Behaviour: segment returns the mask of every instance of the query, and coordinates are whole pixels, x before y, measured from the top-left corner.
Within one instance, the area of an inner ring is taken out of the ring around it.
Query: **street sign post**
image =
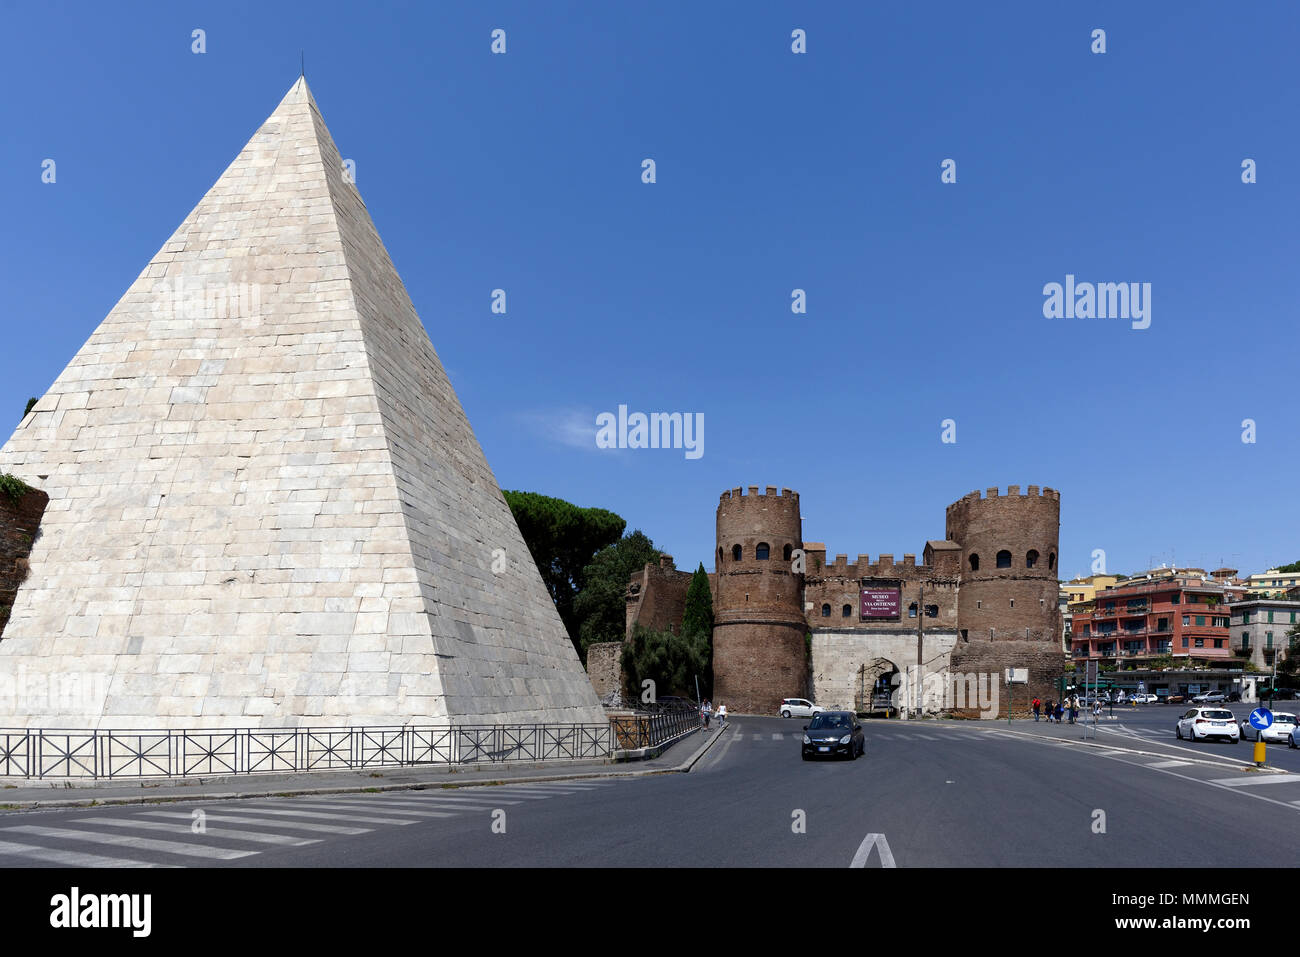
[[[1252,711],[1249,718],[1249,724],[1260,733],[1265,730],[1273,724],[1273,714],[1268,708],[1260,706]],[[1264,766],[1266,758],[1266,746],[1261,734],[1259,734],[1255,745],[1253,758],[1257,767]]]

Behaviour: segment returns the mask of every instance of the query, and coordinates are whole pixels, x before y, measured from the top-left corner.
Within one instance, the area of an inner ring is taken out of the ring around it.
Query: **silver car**
[[[1255,728],[1246,720],[1241,722],[1241,736],[1248,740],[1262,740],[1267,743],[1291,743],[1291,735],[1297,728],[1298,719],[1296,714],[1287,712],[1273,712],[1273,723],[1266,729],[1260,731]]]

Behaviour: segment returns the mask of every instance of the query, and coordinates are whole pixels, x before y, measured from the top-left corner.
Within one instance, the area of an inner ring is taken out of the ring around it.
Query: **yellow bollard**
[[[1262,739],[1256,741],[1254,748],[1254,754],[1253,758],[1256,766],[1263,767],[1265,763],[1266,753],[1266,744]]]

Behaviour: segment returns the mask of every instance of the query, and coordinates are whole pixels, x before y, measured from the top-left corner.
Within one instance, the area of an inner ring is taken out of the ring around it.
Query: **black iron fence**
[[[618,746],[610,724],[567,725],[516,725],[253,729],[178,731],[102,730],[93,731],[0,729],[0,776],[34,778],[122,778],[148,776],[172,777],[432,765],[451,766],[494,762],[604,759]]]
[[[650,712],[611,716],[610,722],[616,748],[626,750],[654,747],[672,741],[701,727],[701,715],[693,706],[688,708],[666,708]]]

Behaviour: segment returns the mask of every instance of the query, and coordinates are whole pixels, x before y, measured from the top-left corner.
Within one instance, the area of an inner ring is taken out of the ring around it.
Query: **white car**
[[[1196,695],[1192,699],[1192,703],[1212,703],[1225,702],[1227,697],[1225,693],[1220,691],[1213,691]]]
[[[780,716],[784,718],[799,717],[810,717],[826,710],[805,699],[795,698],[787,698],[782,701],[779,711]]]
[[[1130,699],[1137,704],[1142,704],[1155,703],[1159,700],[1155,694],[1147,693],[1135,693],[1130,696]]]
[[[1214,737],[1222,737],[1236,744],[1241,738],[1235,715],[1228,709],[1209,707],[1196,707],[1190,709],[1181,716],[1176,725],[1176,737],[1181,740],[1185,738],[1192,741],[1198,741]]]
[[[1256,729],[1247,720],[1241,721],[1241,736],[1248,740],[1260,740],[1273,743],[1291,743],[1291,735],[1297,728],[1298,719],[1296,714],[1285,712],[1273,712],[1273,722],[1267,729],[1260,731]],[[1291,747],[1297,746],[1292,742]]]

